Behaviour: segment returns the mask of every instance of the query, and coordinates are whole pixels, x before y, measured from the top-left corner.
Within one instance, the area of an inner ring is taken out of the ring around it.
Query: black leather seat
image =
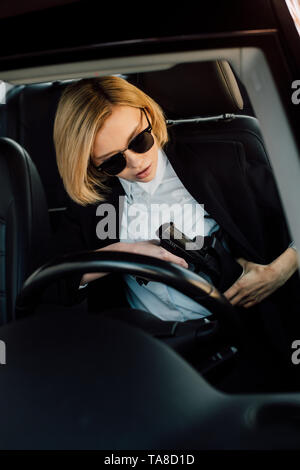
[[[0,186],[1,190],[0,209],[0,319],[1,325],[15,319],[15,301],[25,279],[46,259],[50,230],[46,199],[39,175],[29,155],[19,144],[8,138],[0,138]]]
[[[53,139],[53,132],[54,118],[58,102],[62,92],[68,83],[64,82],[55,82],[53,83],[47,83],[27,85],[18,85],[9,90],[6,99],[6,104],[0,107],[0,135],[11,138],[20,144],[29,154],[36,167],[42,181],[46,197],[51,225],[54,230],[59,223],[61,214],[66,204],[67,196],[57,169]]]
[[[250,101],[244,86],[235,74],[227,61],[223,60],[216,61],[184,63],[165,70],[135,74],[127,79],[140,88],[160,104],[168,119],[177,121],[182,128],[193,125],[189,120],[194,120],[194,131],[197,135],[197,140],[212,144],[216,142],[234,142],[241,145],[248,160],[262,161],[269,165],[269,160],[260,129],[259,122],[256,118]],[[196,122],[196,117],[204,118]]]

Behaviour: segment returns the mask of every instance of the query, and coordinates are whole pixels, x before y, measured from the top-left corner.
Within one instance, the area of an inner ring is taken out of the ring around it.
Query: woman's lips
[[[142,179],[149,175],[149,174],[151,170],[151,163],[146,169],[141,172],[137,174],[136,175],[137,178]]]

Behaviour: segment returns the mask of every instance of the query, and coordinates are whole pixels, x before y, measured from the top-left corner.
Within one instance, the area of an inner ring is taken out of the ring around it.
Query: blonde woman
[[[116,75],[81,80],[68,85],[60,100],[55,118],[54,137],[58,168],[70,201],[64,220],[55,238],[56,250],[63,253],[81,250],[119,250],[152,256],[187,267],[186,261],[160,246],[155,235],[157,228],[152,212],[153,206],[164,223],[163,203],[177,207],[173,219],[175,226],[182,225],[184,215],[180,209],[184,202],[197,215],[188,219],[183,231],[193,239],[197,225],[203,227],[203,235],[209,237],[222,228],[226,234],[223,243],[230,254],[243,267],[243,274],[237,279],[232,279],[224,294],[235,307],[246,309],[261,306],[272,311],[282,307],[288,294],[294,295],[294,284],[289,282],[297,270],[297,253],[290,245],[290,240],[271,171],[265,164],[254,168],[246,160],[240,165],[231,166],[230,188],[226,171],[227,160],[203,157],[196,141],[187,144],[175,128],[167,128],[165,118],[159,105],[138,88]],[[85,273],[80,279],[76,277],[68,285],[68,294],[75,302],[96,285],[93,308],[100,310],[110,302],[104,300],[105,291],[111,301],[116,295],[116,289],[121,287],[130,306],[150,313],[164,320],[183,321],[202,317],[211,314],[205,308],[175,290],[160,283],[152,282],[141,284],[131,274],[123,277],[124,284],[120,284],[116,277],[105,273]],[[140,227],[129,221],[129,215],[134,204],[141,208]],[[264,217],[258,206],[274,208],[274,219]],[[204,211],[196,211],[203,203]],[[236,200],[244,202],[238,206]],[[243,184],[247,177],[247,185]]]

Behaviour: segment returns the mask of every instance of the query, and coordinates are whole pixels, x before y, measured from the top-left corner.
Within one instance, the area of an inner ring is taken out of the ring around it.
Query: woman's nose
[[[138,169],[141,166],[142,154],[139,154],[127,149],[124,153],[126,159],[126,163],[128,168],[134,168]]]

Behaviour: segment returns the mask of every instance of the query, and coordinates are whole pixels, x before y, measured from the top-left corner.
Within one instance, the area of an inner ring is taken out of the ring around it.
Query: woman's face
[[[127,148],[130,142],[135,136],[148,127],[147,119],[144,113],[141,109],[128,106],[118,105],[114,105],[110,116],[105,120],[104,124],[97,134],[94,142],[92,156],[93,163],[98,166],[113,155]],[[126,167],[116,176],[130,181],[149,182],[155,177],[157,167],[158,153],[158,146],[152,130],[154,141],[154,145],[146,152],[142,154],[138,154],[131,150],[126,150],[124,153],[126,160]],[[137,175],[145,170],[149,165],[150,167],[145,174]],[[149,120],[151,124],[150,114],[147,114]]]

